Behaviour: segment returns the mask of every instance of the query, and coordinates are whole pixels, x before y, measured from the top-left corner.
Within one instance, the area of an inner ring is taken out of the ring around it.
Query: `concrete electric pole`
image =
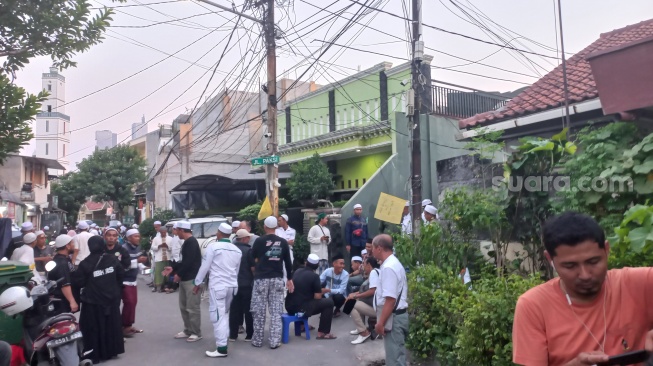
[[[265,40],[267,52],[267,83],[268,97],[267,118],[268,146],[269,156],[276,156],[278,153],[277,128],[277,98],[276,93],[277,89],[276,78],[276,37],[274,17],[274,8],[275,0],[267,0],[266,14],[264,23],[265,35]],[[279,185],[278,180],[278,163],[266,165],[266,186],[268,199],[271,205],[274,216],[278,216],[278,189]]]
[[[408,94],[409,104],[413,103],[412,117],[409,117],[409,128],[411,136],[411,204],[411,215],[413,222],[413,235],[419,234],[421,226],[421,218],[422,184],[421,161],[420,108],[421,110],[420,94],[420,68],[424,50],[424,44],[421,38],[422,33],[421,14],[422,0],[412,0],[412,63],[411,67],[412,75],[412,88]]]

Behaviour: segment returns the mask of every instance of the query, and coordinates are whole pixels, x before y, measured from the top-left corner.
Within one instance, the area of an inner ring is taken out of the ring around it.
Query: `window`
[[[348,180],[348,188],[351,189],[351,180]]]
[[[46,119],[45,132],[49,132],[49,121],[47,120]]]
[[[51,91],[52,89],[52,85],[50,84],[49,83],[47,87],[48,91]]]
[[[47,106],[47,111],[48,113],[52,112],[52,106],[50,105]]]
[[[47,142],[45,145],[45,155],[48,155],[49,153],[49,145]]]
[[[359,188],[359,181],[357,178],[355,181],[355,187],[358,188]]]
[[[345,180],[341,181],[341,189],[344,189],[345,187],[345,185],[344,181]]]
[[[363,186],[366,182],[366,180],[364,177],[363,180]]]
[[[203,223],[203,237],[206,238],[212,237],[217,235],[218,229],[220,225],[223,222],[211,222],[207,223]]]

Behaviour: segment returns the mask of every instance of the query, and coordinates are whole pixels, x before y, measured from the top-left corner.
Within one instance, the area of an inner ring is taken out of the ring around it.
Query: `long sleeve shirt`
[[[331,241],[331,237],[329,229],[318,224],[313,226],[310,230],[308,234],[307,239],[310,244],[310,254],[315,254],[322,260],[328,260],[328,245]],[[320,239],[324,236],[328,236],[329,240],[327,241]]]
[[[208,272],[209,280],[208,286],[213,289],[220,289],[232,287],[238,287],[238,276],[242,253],[240,249],[230,242],[228,238],[210,243],[205,252],[205,256],[202,260],[201,266],[195,278],[195,284],[202,283]]]
[[[177,262],[172,264],[173,269],[178,276],[180,277],[181,281],[190,281],[195,279],[201,265],[202,257],[199,245],[197,239],[191,236],[191,237],[185,240],[181,249],[181,262]]]
[[[367,219],[361,216],[354,215],[347,219],[345,227],[345,240],[346,244],[356,247],[365,247],[368,236]]]
[[[331,267],[326,270],[320,275],[320,280],[323,288],[327,288],[331,289],[330,293],[326,293],[325,297],[335,294],[342,294],[343,296],[347,296],[347,287],[349,279],[349,275],[347,271],[343,270],[340,274],[335,274],[333,267]]]
[[[171,255],[170,246],[169,248],[171,242],[170,237],[166,236],[165,238],[158,236],[152,240],[151,250],[153,251],[154,255],[154,262],[166,261],[170,260],[172,256]],[[167,247],[160,246],[163,244],[169,245]]]

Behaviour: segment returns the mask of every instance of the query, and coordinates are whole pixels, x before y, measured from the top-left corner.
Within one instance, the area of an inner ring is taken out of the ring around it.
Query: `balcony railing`
[[[509,100],[509,98],[498,95],[439,81],[432,80],[432,114],[447,116],[461,119],[471,117],[477,114],[498,109],[504,106]]]

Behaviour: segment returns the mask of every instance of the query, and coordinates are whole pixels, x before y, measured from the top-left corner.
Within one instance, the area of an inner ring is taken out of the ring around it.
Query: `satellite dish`
[[[45,264],[45,268],[47,272],[51,272],[56,266],[57,265],[56,262],[52,261],[50,261]]]

